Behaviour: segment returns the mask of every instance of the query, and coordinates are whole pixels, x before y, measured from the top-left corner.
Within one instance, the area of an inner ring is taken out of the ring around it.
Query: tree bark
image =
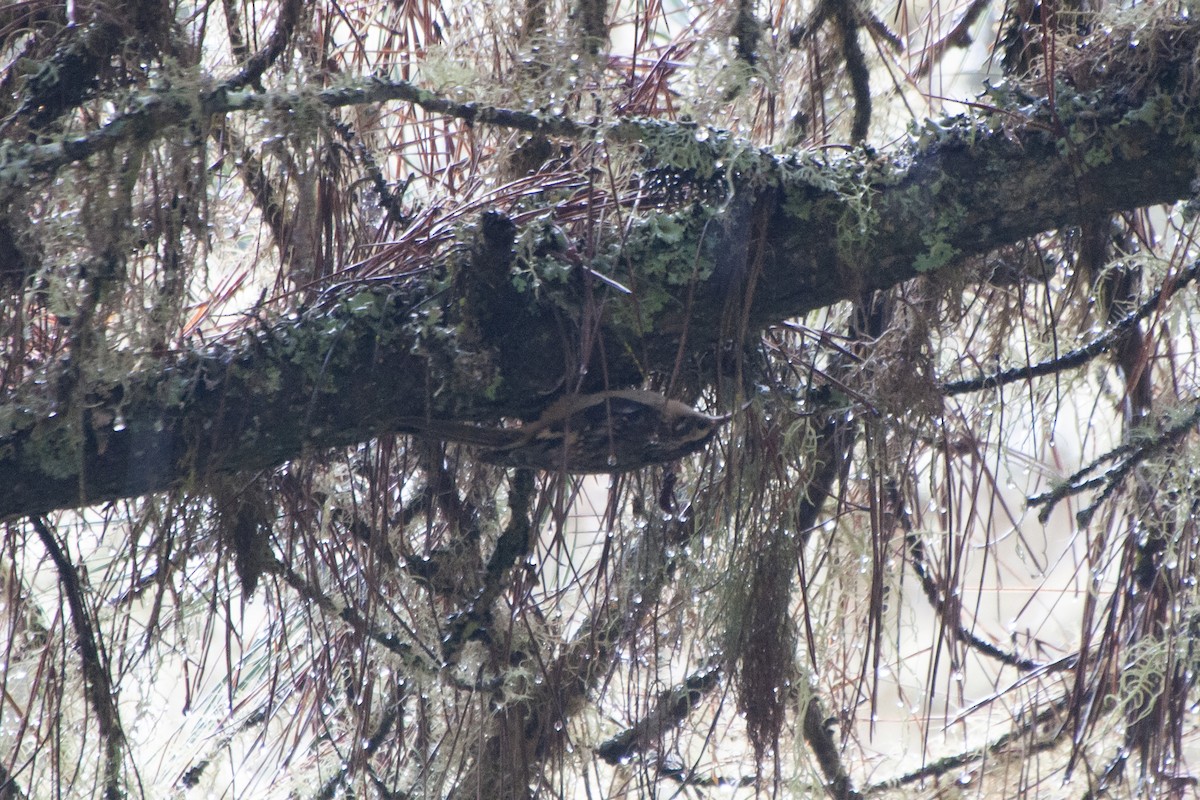
[[[735,346],[770,324],[929,273],[960,268],[971,256],[1097,215],[1189,198],[1197,165],[1190,142],[1200,135],[1200,106],[1110,84],[1074,94],[1059,86],[1053,105],[1044,98],[932,123],[888,158],[861,151],[827,158],[806,154],[775,156],[716,135],[701,143],[688,125],[645,125],[622,122],[606,130],[610,141],[639,140],[653,176],[672,175],[716,191],[715,201],[650,212],[651,221],[626,233],[620,254],[584,262],[546,232],[522,269],[570,271],[550,292],[518,292],[510,281],[517,230],[497,214],[484,218],[474,231],[467,266],[454,251],[439,255],[414,278],[380,285],[347,283],[304,314],[244,333],[237,341],[140,366],[117,379],[85,374],[86,366],[59,365],[0,404],[0,518],[115,500],[182,486],[212,473],[270,468],[307,451],[347,445],[381,435],[414,430],[414,419],[498,422],[503,417],[529,417],[567,387],[562,375],[586,363],[582,390],[635,384],[653,373],[670,374],[679,360],[710,363],[715,347]],[[153,138],[156,125],[177,124],[184,105],[150,104],[135,138]],[[206,113],[245,106],[213,96],[200,106]],[[100,146],[64,146],[58,156],[82,159]],[[55,170],[54,153],[38,150],[37,166]],[[473,294],[497,302],[490,312]],[[1190,66],[1163,63],[1164,74]],[[680,140],[696,149],[680,157]],[[713,165],[698,176],[695,163]]]

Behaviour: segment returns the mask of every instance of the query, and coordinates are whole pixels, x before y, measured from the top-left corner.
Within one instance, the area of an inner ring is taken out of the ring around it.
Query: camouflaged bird
[[[398,427],[401,432],[486,448],[480,456],[483,461],[497,465],[576,473],[622,473],[649,465],[672,461],[693,453],[705,445],[732,415],[711,416],[652,391],[629,389],[563,396],[547,407],[536,420],[516,428],[491,428],[453,422],[410,418],[401,421]]]

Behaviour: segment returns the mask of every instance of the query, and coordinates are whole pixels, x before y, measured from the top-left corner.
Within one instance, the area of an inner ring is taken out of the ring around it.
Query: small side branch
[[[659,694],[652,709],[638,722],[602,743],[597,749],[597,755],[610,764],[617,765],[637,754],[652,750],[661,742],[664,732],[677,727],[698,707],[702,699],[719,684],[721,671],[716,662],[711,663],[688,677],[685,681]]]
[[[421,652],[410,643],[401,640],[397,635],[374,626],[353,607],[340,605],[309,583],[288,565],[277,562],[272,570],[281,574],[286,583],[290,586],[303,598],[315,604],[325,612],[340,619],[353,629],[390,652],[400,657],[405,665],[424,677],[436,677],[439,673],[439,667],[428,652]]]
[[[826,788],[835,800],[857,800],[863,796],[854,788],[842,761],[838,744],[834,737],[828,718],[822,711],[818,698],[815,694],[806,701],[803,717],[802,730],[804,738],[817,760],[826,781]]]
[[[276,27],[266,45],[250,57],[239,71],[227,84],[234,89],[250,84],[257,84],[263,73],[278,59],[292,39],[304,4],[301,0],[285,0],[280,7]]]
[[[513,567],[529,552],[534,528],[531,510],[535,485],[534,472],[529,469],[517,469],[514,473],[509,498],[511,517],[509,524],[500,536],[486,567],[484,586],[467,608],[452,617],[449,631],[443,639],[443,658],[446,663],[454,663],[464,645],[473,638],[490,636],[492,606],[509,584]]]
[[[1009,746],[1023,738],[1033,736],[1040,727],[1052,724],[1068,707],[1072,697],[1069,693],[1028,718],[1016,728],[984,746],[937,760],[905,775],[868,786],[862,794],[869,796],[884,793],[926,780],[948,775],[966,766],[1003,753]],[[1021,755],[1026,757],[1037,752],[1054,748],[1060,743],[1065,728],[1059,725],[1043,738],[1035,739],[1022,749]]]
[[[893,483],[888,486],[889,498],[895,518],[905,534],[905,541],[909,554],[910,562],[919,580],[923,593],[939,618],[952,626],[955,639],[985,655],[1023,672],[1046,669],[1046,665],[1021,657],[977,636],[958,620],[948,620],[945,598],[948,593],[944,588],[940,587],[928,568],[923,542],[915,531],[907,511],[901,503],[899,490]]]
[[[1138,308],[1114,324],[1108,331],[1087,344],[1050,360],[967,379],[942,383],[942,391],[948,396],[963,394],[990,388],[999,388],[1018,381],[1055,374],[1087,363],[1117,346],[1137,324],[1160,309],[1163,303],[1194,280],[1200,272],[1200,261],[1197,261],[1169,280]]]
[[[60,544],[43,517],[35,516],[30,518],[31,524],[58,571],[60,585],[69,607],[89,700],[95,712],[104,751],[104,798],[114,800],[123,796],[121,763],[125,740],[115,702],[115,692],[107,667],[107,659],[97,638],[84,597],[84,590],[77,571],[64,547]]]
[[[1048,492],[1028,498],[1029,505],[1043,507],[1038,516],[1041,522],[1046,523],[1056,504],[1065,498],[1086,491],[1103,488],[1094,501],[1076,515],[1077,524],[1082,527],[1088,525],[1096,511],[1121,486],[1132,471],[1143,462],[1175,444],[1192,431],[1200,420],[1200,401],[1189,413],[1166,425],[1160,434],[1139,442],[1120,446],[1091,463]],[[1084,479],[1085,475],[1097,469],[1100,464],[1117,459],[1126,456],[1112,468],[1103,474],[1090,479]]]

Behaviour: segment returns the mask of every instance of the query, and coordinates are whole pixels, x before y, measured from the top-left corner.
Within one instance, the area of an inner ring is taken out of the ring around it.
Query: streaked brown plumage
[[[711,416],[652,391],[629,389],[563,396],[545,409],[539,419],[517,428],[487,428],[461,423],[420,419],[403,419],[399,427],[402,432],[486,448],[481,459],[498,465],[577,473],[619,473],[658,463],[669,462],[699,450],[731,416]]]

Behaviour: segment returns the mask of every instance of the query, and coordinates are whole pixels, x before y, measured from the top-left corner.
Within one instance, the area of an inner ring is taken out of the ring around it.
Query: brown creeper
[[[642,390],[614,390],[588,394],[565,395],[546,408],[539,419],[517,428],[489,428],[431,420],[402,422],[401,429],[415,434],[486,447],[481,460],[498,465],[577,473],[620,473],[652,464],[671,461],[699,450],[731,416],[710,416],[655,392]]]

